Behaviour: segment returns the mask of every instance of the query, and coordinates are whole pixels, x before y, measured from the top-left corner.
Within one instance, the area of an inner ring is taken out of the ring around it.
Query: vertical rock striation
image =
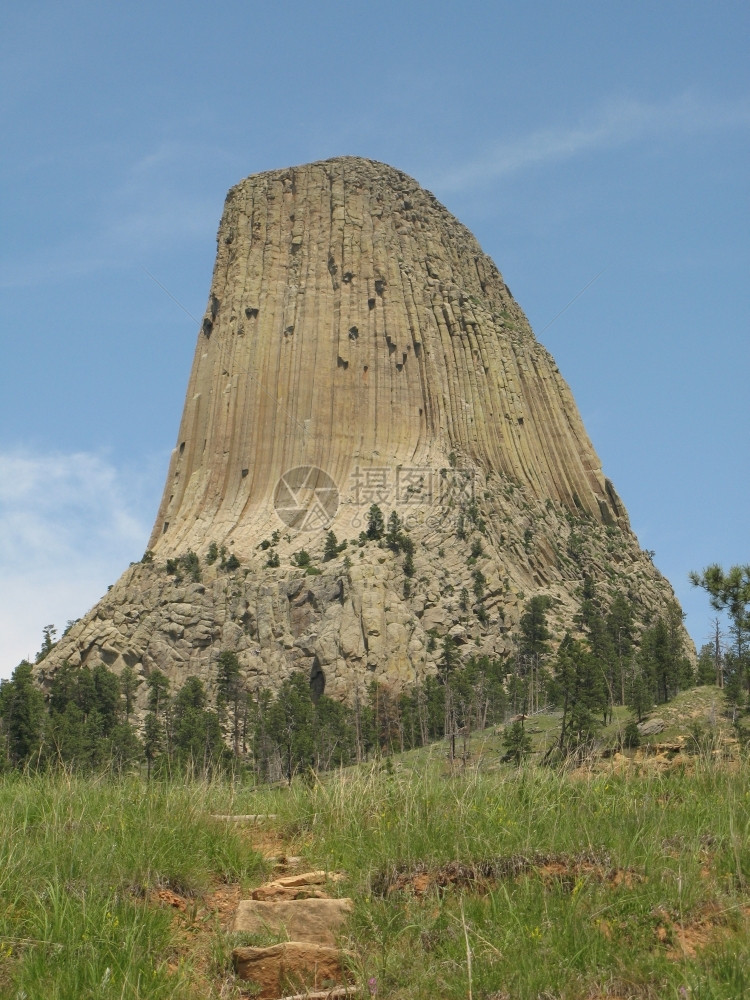
[[[130,568],[105,598],[69,632],[38,669],[43,680],[64,660],[164,670],[177,683],[196,673],[212,684],[220,651],[236,649],[250,686],[275,686],[295,668],[308,670],[315,689],[347,697],[362,682],[407,683],[436,668],[433,635],[448,632],[469,651],[503,656],[525,599],[540,591],[550,595],[560,627],[572,620],[583,575],[596,579],[605,600],[617,590],[627,593],[645,616],[674,597],[631,533],[624,507],[604,474],[568,388],[549,353],[539,344],[497,269],[468,230],[412,178],[384,164],[346,157],[248,177],[229,192],[219,230],[217,257],[206,311],[201,325],[177,442],[149,545],[152,560]],[[374,543],[356,544],[372,503],[400,516],[414,545],[414,573],[405,580],[402,556]],[[350,547],[323,561],[324,536],[330,528]],[[180,561],[190,551],[201,561],[188,572]],[[299,550],[309,554],[316,575],[310,575]],[[471,537],[482,554],[469,556]]]
[[[471,234],[432,195],[403,173],[381,164],[351,158],[340,159],[252,176],[230,190],[219,230],[216,266],[191,374],[182,421],[150,547],[163,556],[203,546],[207,538],[234,545],[247,556],[258,543],[258,533],[276,527],[272,493],[285,470],[308,465],[326,470],[345,496],[357,469],[446,468],[450,456],[523,485],[536,500],[549,498],[575,512],[626,525],[624,511],[604,477],[569,390],[550,355],[539,345],[498,271]]]

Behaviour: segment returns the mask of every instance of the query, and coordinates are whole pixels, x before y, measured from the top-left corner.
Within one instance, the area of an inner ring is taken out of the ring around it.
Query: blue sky
[[[750,561],[747,523],[750,128],[749,7],[745,2],[395,3],[190,3],[12,2],[5,7],[0,49],[3,143],[0,155],[0,282],[3,358],[0,400],[0,677],[40,647],[43,626],[81,616],[145,547],[177,431],[197,330],[208,293],[218,223],[226,190],[249,173],[342,154],[364,155],[402,168],[428,188],[477,235],[569,382],[605,470],[620,492],[642,545],[673,583],[698,644],[708,635],[712,613],[704,595],[686,582],[690,568]]]

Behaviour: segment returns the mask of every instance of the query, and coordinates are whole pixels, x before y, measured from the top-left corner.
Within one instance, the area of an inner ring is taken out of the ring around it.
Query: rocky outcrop
[[[567,385],[531,329],[495,266],[466,228],[415,181],[391,167],[352,157],[250,176],[229,192],[219,230],[216,266],[198,340],[177,442],[151,540],[149,561],[133,566],[37,668],[42,681],[63,661],[130,667],[144,675],[157,666],[177,684],[193,673],[212,685],[221,650],[236,650],[250,688],[275,687],[295,668],[307,671],[314,689],[347,698],[373,680],[406,684],[435,669],[437,637],[448,631],[465,651],[504,656],[525,599],[538,592],[549,594],[560,629],[573,618],[584,573],[596,581],[604,600],[618,589],[629,595],[643,614],[660,610],[674,595],[631,533],[624,506],[602,471]],[[398,515],[414,552],[409,564],[401,545],[360,539],[371,504]],[[328,529],[347,548],[323,553]]]

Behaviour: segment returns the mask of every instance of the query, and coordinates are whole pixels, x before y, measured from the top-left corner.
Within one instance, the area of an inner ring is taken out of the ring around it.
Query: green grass
[[[335,784],[306,796],[317,863],[351,872],[351,894],[368,902],[357,911],[356,950],[367,957],[367,972],[380,977],[387,997],[467,996],[466,933],[472,950],[473,996],[601,996],[678,996],[735,997],[750,955],[739,934],[731,935],[733,951],[675,962],[656,932],[664,923],[668,938],[712,913],[723,927],[739,926],[750,872],[750,815],[746,769],[741,776],[699,766],[697,772],[645,777],[594,776],[588,782],[541,771],[417,782],[412,775],[373,776],[369,783]],[[421,898],[407,892],[374,893],[384,874],[398,870],[429,872],[452,861],[498,869],[501,876],[471,890],[433,887]],[[518,856],[530,862],[521,875],[501,874]],[[545,877],[546,861],[557,873]]]
[[[211,786],[149,786],[137,778],[119,783],[83,778],[8,776],[0,785],[0,997],[57,1000],[70,998],[189,997],[193,971],[177,950],[171,911],[152,904],[153,891],[167,889],[196,900],[214,882],[244,880],[258,872],[263,860],[232,830],[211,822],[206,815],[215,792]]]
[[[647,997],[730,1000],[750,995],[750,770],[748,762],[719,763],[701,755],[670,771],[564,773],[538,768],[488,768],[479,753],[451,776],[440,747],[282,788],[261,788],[224,784],[148,785],[136,778],[120,781],[9,776],[0,780],[0,997],[14,1000],[153,997],[229,997],[243,995],[229,973],[231,938],[206,911],[206,894],[219,884],[255,885],[268,874],[247,830],[210,820],[209,813],[275,813],[274,833],[309,865],[347,873],[335,891],[354,897],[357,906],[345,939],[363,995],[398,1000],[541,998]],[[195,906],[181,921],[155,903],[154,889],[169,889]]]

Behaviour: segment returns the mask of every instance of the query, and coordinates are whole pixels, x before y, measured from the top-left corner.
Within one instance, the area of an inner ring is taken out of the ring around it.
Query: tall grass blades
[[[261,860],[234,831],[207,819],[214,790],[210,785],[169,786],[132,780],[120,782],[52,775],[4,778],[0,786],[0,997],[95,998],[190,996],[191,972],[175,949],[171,913],[153,903],[153,893],[166,887],[189,897],[201,894],[213,880],[243,880],[258,870]]]
[[[747,996],[750,950],[750,764],[698,754],[677,767],[558,771],[526,765],[493,770],[467,767],[451,771],[438,750],[421,751],[273,788],[220,780],[187,782],[99,779],[70,775],[7,775],[0,779],[0,997],[4,1000],[236,997],[243,995],[228,966],[232,939],[207,901],[223,886],[237,898],[269,874],[262,852],[299,854],[306,866],[346,873],[334,890],[355,899],[355,911],[343,939],[363,995],[396,1000],[456,1000],[646,998],[733,1000]],[[274,816],[262,826],[245,827],[211,818],[213,814]],[[161,902],[174,896],[188,907],[181,920]]]

